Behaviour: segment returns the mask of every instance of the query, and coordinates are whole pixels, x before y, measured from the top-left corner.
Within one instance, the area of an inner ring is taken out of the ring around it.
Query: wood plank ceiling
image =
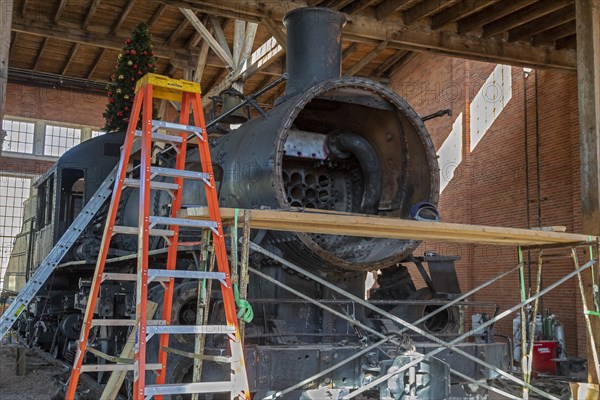
[[[575,0],[322,0],[265,2],[261,1],[226,2],[221,0],[198,1],[194,0],[15,0],[9,64],[9,80],[72,85],[97,90],[107,82],[124,41],[137,22],[145,22],[149,24],[158,59],[158,73],[179,77],[196,69],[204,92],[213,92],[230,84],[233,78],[244,79],[244,92],[250,93],[280,76],[284,72],[285,56],[283,50],[264,65],[256,65],[242,73],[235,69],[241,64],[228,64],[227,54],[240,56],[244,40],[249,41],[253,52],[272,37],[284,45],[285,29],[280,20],[287,11],[304,5],[328,7],[345,13],[349,21],[345,29],[343,48],[343,74],[368,77],[385,82],[394,71],[420,50],[486,61],[575,70]],[[252,23],[242,24],[237,19],[259,24],[251,42]]]

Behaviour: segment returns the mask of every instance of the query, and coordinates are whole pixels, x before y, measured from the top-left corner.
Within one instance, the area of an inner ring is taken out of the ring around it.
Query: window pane
[[[91,133],[91,137],[94,138],[105,134],[107,132],[103,131],[92,130]]]
[[[6,131],[7,135],[4,139],[2,146],[3,151],[33,154],[34,132],[34,123],[16,121],[4,119],[1,127]]]
[[[63,127],[60,126],[46,125],[45,134],[45,139],[44,154],[46,155],[59,157],[71,148],[80,143],[81,139],[81,130],[79,129]]]

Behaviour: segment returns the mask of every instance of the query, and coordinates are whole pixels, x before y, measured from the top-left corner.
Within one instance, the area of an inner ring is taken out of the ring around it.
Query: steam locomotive
[[[289,75],[285,93],[264,118],[260,116],[210,142],[221,207],[285,209],[299,207],[387,216],[408,219],[416,203],[438,204],[439,172],[434,146],[420,116],[401,98],[388,88],[367,79],[341,77],[341,33],[346,20],[342,14],[323,8],[305,8],[292,11],[283,19],[287,29],[287,68]],[[366,273],[379,270],[376,289],[371,290],[371,300],[395,315],[413,322],[436,307],[426,300],[454,298],[460,293],[452,258],[437,256],[414,257],[417,241],[286,232],[254,231],[253,242],[358,296],[364,297]],[[371,338],[348,323],[255,276],[250,276],[248,300],[254,307],[254,320],[245,327],[246,365],[251,389],[257,399],[288,387],[360,351]],[[17,238],[9,263],[6,281],[18,288],[35,270],[119,160],[123,133],[104,135],[84,142],[65,153],[34,185],[31,198],[26,201],[23,230]],[[28,342],[72,363],[107,212],[106,204],[83,232],[65,259],[15,326]],[[359,387],[387,371],[405,351],[389,344],[381,347],[286,395],[286,398],[336,398],[340,391]],[[476,379],[492,379],[493,375],[448,351],[416,371],[425,377],[414,393],[420,398],[439,399],[476,390],[448,378],[448,366]],[[98,318],[126,318],[135,316],[135,287],[131,282],[105,282],[102,286],[96,313]],[[340,300],[329,290],[267,258],[251,254],[252,267],[318,300]],[[173,324],[196,324],[197,282],[178,280],[173,303]],[[136,239],[117,234],[111,244],[106,272],[136,272]],[[109,354],[120,354],[129,333],[127,327],[99,327],[93,329],[89,346]],[[463,349],[500,368],[507,368],[509,350],[504,344],[485,341],[463,343]],[[429,332],[446,337],[460,333],[463,317],[456,306],[419,325]],[[337,308],[382,333],[392,333],[401,327],[354,303],[340,301]],[[124,189],[116,225],[137,226],[137,189]],[[193,359],[170,353],[168,369],[168,383],[191,381]],[[404,376],[368,394],[373,398],[405,399]],[[223,381],[229,376],[228,365],[204,360],[203,381]],[[202,184],[185,180],[183,207],[203,205]],[[406,265],[414,261],[424,275],[423,262],[429,263],[428,287],[417,290]],[[152,208],[156,215],[168,215],[171,198],[166,193],[152,192]],[[162,239],[153,240],[151,258],[157,269],[166,262]],[[180,253],[178,269],[197,269],[193,247]],[[193,340],[177,336],[169,345],[174,348],[193,353]],[[226,343],[210,338],[205,353],[219,355],[226,351]],[[215,291],[210,306],[212,324],[224,317],[218,313],[219,291]],[[169,166],[174,162],[173,154],[163,150],[156,155],[156,165]],[[199,153],[188,151],[186,170],[200,170]],[[426,352],[434,344],[413,338],[415,350]],[[160,287],[151,287],[149,296],[161,302]],[[157,344],[150,343],[148,361],[156,357]],[[197,233],[181,231],[180,236],[198,240]],[[106,382],[106,374],[98,373],[98,382]]]

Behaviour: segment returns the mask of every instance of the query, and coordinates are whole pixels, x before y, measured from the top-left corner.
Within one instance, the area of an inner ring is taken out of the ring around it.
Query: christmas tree
[[[135,92],[136,82],[147,73],[153,73],[156,69],[156,60],[152,48],[151,39],[148,27],[144,23],[140,23],[134,29],[130,38],[126,40],[125,45],[118,57],[118,61],[111,76],[111,82],[108,86],[108,102],[105,111],[103,115],[105,119],[105,126],[103,130],[107,132],[119,132],[127,129]]]

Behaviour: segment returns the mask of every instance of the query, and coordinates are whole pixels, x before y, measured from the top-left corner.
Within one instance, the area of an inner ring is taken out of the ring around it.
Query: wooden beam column
[[[13,0],[2,0],[0,7],[0,120],[2,120],[4,116],[4,108],[6,97],[6,91],[8,79],[8,70],[10,46],[13,8]],[[0,153],[1,151],[1,143],[4,137],[4,133],[1,128],[1,123],[0,125]]]
[[[578,98],[579,112],[581,172],[581,186],[583,229],[585,234],[596,235],[600,234],[600,0],[576,0]],[[598,375],[595,371],[590,338],[588,333],[587,347],[588,361],[588,382],[593,383],[598,383]],[[589,308],[594,309],[592,289],[592,277],[590,273],[584,273],[584,283],[586,291],[586,301]],[[597,342],[600,337],[600,317],[590,316],[593,334]]]

